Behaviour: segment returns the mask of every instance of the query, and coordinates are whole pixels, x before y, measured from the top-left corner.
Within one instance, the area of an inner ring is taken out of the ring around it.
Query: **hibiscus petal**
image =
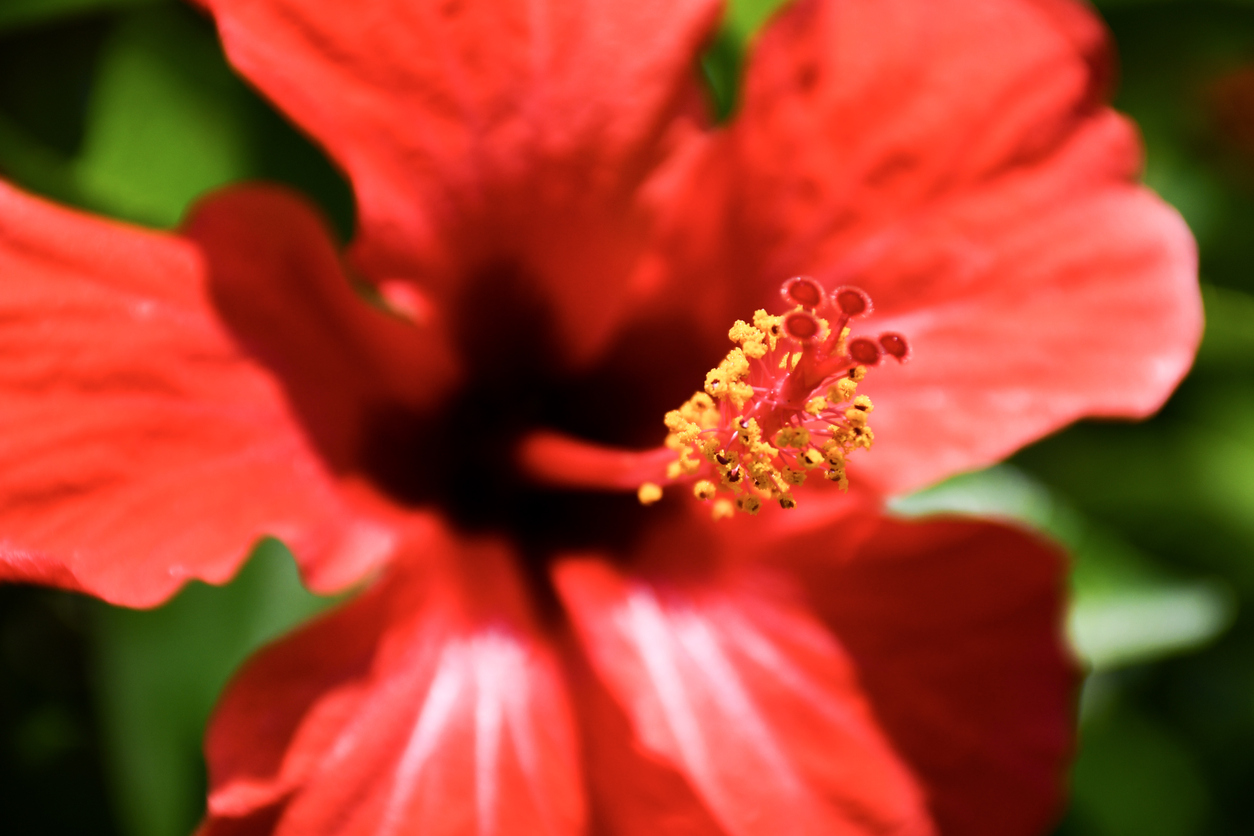
[[[935,832],[916,783],[883,734],[862,691],[849,656],[788,588],[785,579],[765,572],[684,580],[630,578],[594,559],[567,561],[556,568],[556,582],[592,667],[629,720],[642,756],[681,774],[721,827],[729,834],[926,834]],[[610,832],[641,833],[633,821],[633,805],[656,806],[659,795],[682,810],[681,788],[640,781],[638,765],[623,783],[610,776],[590,782],[605,795],[646,792],[643,798],[612,798],[600,805],[602,816],[627,815],[627,822],[610,822]],[[588,731],[588,748],[619,745],[612,725]],[[670,559],[683,566],[683,555],[673,554]]]
[[[275,382],[237,343],[216,316],[201,253],[185,240],[93,219],[51,206],[0,184],[0,385],[5,393],[0,412],[0,579],[42,582],[87,591],[117,603],[140,606],[158,603],[191,577],[220,583],[230,576],[262,534],[281,535],[299,546],[307,566],[318,557],[343,552],[359,562],[378,535],[370,525],[353,522]]]
[[[221,192],[196,208],[186,226],[186,234],[202,246],[209,268],[215,301],[235,336],[280,379],[293,406],[323,458],[339,473],[359,473],[385,482],[386,461],[377,461],[389,430],[405,433],[404,423],[414,428],[440,404],[458,378],[457,364],[437,320],[416,320],[369,305],[351,286],[323,224],[302,199],[278,188],[253,186]]]
[[[1055,549],[1024,532],[1001,525],[961,521],[910,523],[887,521],[846,561],[809,561],[795,567],[813,606],[851,656],[883,728],[923,782],[941,832],[951,836],[1028,836],[1046,831],[1061,810],[1064,771],[1073,750],[1073,714],[1078,672],[1062,637],[1065,565]],[[818,537],[793,544],[793,553],[820,553],[829,539]]]
[[[587,742],[584,748],[585,777],[589,784],[591,832],[600,836],[726,836],[726,832],[715,820],[684,775],[664,759],[650,756],[639,748],[629,719],[588,666],[576,649],[567,654],[568,676],[584,738]]]
[[[230,832],[231,821],[256,821],[267,809],[279,807],[274,835],[429,834],[576,834],[582,832],[584,812],[573,722],[554,660],[529,623],[508,550],[492,542],[456,544],[437,538],[421,544],[359,599],[259,654],[232,683],[212,722],[206,744],[211,776],[208,832]]]
[[[377,281],[416,280],[453,308],[449,297],[460,285],[467,314],[490,301],[495,287],[514,276],[543,289],[556,308],[558,326],[573,355],[586,356],[607,337],[651,222],[638,190],[666,155],[675,121],[691,111],[695,54],[714,24],[719,6],[714,0],[569,0],[560,3],[379,0],[308,3],[295,0],[202,0],[215,14],[230,61],[328,148],[353,179],[360,211],[360,235],[354,252],[363,271]]]
[[[743,107],[730,134],[715,144],[681,205],[683,280],[698,274],[740,290],[727,298],[729,319],[768,302],[782,278],[811,274],[831,287],[853,283],[870,292],[876,312],[854,328],[871,336],[895,330],[910,339],[912,360],[875,371],[863,388],[876,402],[876,448],[851,467],[851,474],[896,493],[990,462],[1081,415],[1142,416],[1158,407],[1186,371],[1200,337],[1201,315],[1193,240],[1176,213],[1134,182],[1141,162],[1135,130],[1101,103],[1110,72],[1104,32],[1091,12],[1064,0],[800,0],[762,33],[747,71]]]

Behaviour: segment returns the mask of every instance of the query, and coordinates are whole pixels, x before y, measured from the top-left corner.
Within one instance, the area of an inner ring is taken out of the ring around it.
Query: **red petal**
[[[1021,215],[1015,233],[1004,229],[980,285],[948,295],[920,293],[917,305],[884,305],[867,327],[901,332],[909,336],[912,359],[904,365],[889,364],[870,376],[862,390],[875,402],[876,447],[854,467],[886,492],[905,492],[957,472],[991,464],[1025,444],[1083,416],[1144,417],[1159,408],[1189,368],[1201,335],[1202,315],[1196,280],[1196,256],[1188,230],[1174,212],[1148,194],[1130,189],[1088,196],[1059,211],[1028,203],[1031,220]],[[1006,208],[999,194],[972,200],[963,212],[988,219]]]
[[[216,303],[237,339],[280,380],[291,406],[326,467],[342,479],[343,496],[352,496],[356,513],[378,527],[378,552],[390,550],[398,526],[405,526],[401,505],[420,504],[413,492],[424,427],[458,379],[459,372],[438,319],[416,321],[375,308],[354,292],[323,224],[302,199],[278,188],[248,187],[222,192],[194,209],[185,233],[203,247]],[[306,578],[316,588],[333,588],[359,579],[369,563],[346,549],[306,556]]]
[[[245,820],[274,805],[285,804],[274,832],[278,836],[420,833],[427,834],[580,833],[584,816],[573,723],[555,662],[530,625],[510,562],[515,557],[493,541],[457,544],[437,539],[416,546],[410,563],[400,563],[358,600],[263,652],[250,663],[230,687],[213,720],[206,743],[211,775],[210,823]]]
[[[879,728],[847,654],[797,600],[781,577],[764,573],[670,581],[623,577],[603,562],[577,559],[558,565],[556,583],[594,670],[629,719],[643,756],[680,773],[723,828],[730,834],[925,834],[934,832],[919,789]],[[606,816],[650,799],[618,798],[600,805]],[[602,792],[639,792],[643,782],[633,778]],[[591,783],[604,788],[613,775]],[[682,561],[682,553],[657,559]],[[607,745],[592,737],[588,747]]]
[[[1046,831],[1060,812],[1064,771],[1073,748],[1073,708],[1079,676],[1062,637],[1065,567],[1056,550],[1027,533],[999,525],[955,521],[912,524],[888,521],[847,561],[808,561],[798,571],[814,606],[851,656],[883,728],[925,786],[941,832],[949,836],[1028,836]],[[822,554],[830,538],[818,537],[791,545],[794,554]]]
[[[347,170],[356,188],[361,226],[356,252],[362,269],[375,280],[410,279],[429,287],[448,305],[459,282],[467,310],[485,301],[510,276],[542,289],[556,308],[559,329],[574,354],[585,355],[603,340],[620,310],[627,279],[651,226],[640,188],[665,155],[671,124],[690,109],[695,55],[714,24],[718,7],[714,0],[569,0],[561,3],[356,0],[311,4],[297,0],[203,0],[216,16],[228,55],[236,66],[324,144]]]
[[[283,811],[282,804],[271,807],[263,808],[254,813],[238,818],[212,818],[205,820],[193,836],[272,836]]]
[[[888,492],[902,491],[993,460],[1083,414],[1140,416],[1157,408],[1187,369],[1200,336],[1201,320],[1193,242],[1179,216],[1134,182],[1141,160],[1133,128],[1099,103],[1110,71],[1103,30],[1092,13],[1062,0],[800,0],[768,27],[757,45],[747,74],[743,109],[727,140],[717,144],[677,212],[688,227],[686,275],[711,275],[744,289],[725,316],[733,318],[768,300],[781,280],[796,274],[813,275],[830,288],[853,283],[870,292],[876,313],[854,327],[869,338],[889,330],[906,335],[914,358],[908,365],[875,371],[864,388],[876,403],[876,448],[853,465],[857,473]]]
[[[591,832],[600,836],[726,836],[726,832],[714,819],[685,776],[665,760],[649,756],[640,749],[628,718],[576,650],[568,654],[568,678],[571,682],[584,739],[585,774],[589,784]]]
[[[308,559],[340,552],[362,559],[378,532],[349,518],[333,481],[287,408],[282,391],[225,330],[213,306],[200,252],[185,240],[87,218],[0,187],[0,402],[0,578],[44,582],[90,592],[117,603],[146,607],[161,601],[191,577],[220,583],[232,574],[259,536],[272,533],[305,545]]]

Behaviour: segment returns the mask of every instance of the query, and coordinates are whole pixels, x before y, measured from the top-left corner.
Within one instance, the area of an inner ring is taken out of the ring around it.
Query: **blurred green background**
[[[1081,702],[1081,749],[1073,774],[1073,801],[1058,833],[1072,836],[1170,836],[1254,834],[1254,399],[1254,1],[1108,0],[1097,5],[1113,30],[1122,65],[1117,105],[1138,120],[1147,141],[1147,181],[1184,213],[1200,244],[1208,328],[1196,368],[1161,414],[1145,424],[1084,423],[1037,444],[1007,463],[896,502],[900,513],[969,512],[1023,520],[1065,542],[1074,553],[1072,638],[1091,671]],[[199,738],[216,694],[247,652],[326,605],[302,590],[283,545],[268,540],[234,582],[220,589],[194,584],[168,605],[148,613],[115,609],[77,596],[29,587],[0,587],[0,828],[6,833],[186,836],[199,818],[205,788]],[[345,239],[352,229],[353,202],[344,180],[315,148],[227,68],[208,20],[173,0],[0,0],[0,175],[38,193],[104,214],[162,228],[176,225],[189,201],[212,187],[246,178],[287,182],[318,200]],[[744,44],[775,2],[733,2],[721,35],[701,63],[723,116],[732,111]]]

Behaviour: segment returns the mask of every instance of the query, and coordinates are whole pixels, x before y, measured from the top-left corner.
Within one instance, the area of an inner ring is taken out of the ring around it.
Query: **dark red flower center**
[[[556,550],[595,548],[624,552],[655,510],[642,509],[633,494],[558,488],[541,484],[517,466],[514,453],[521,440],[541,430],[630,449],[654,447],[663,431],[657,417],[683,396],[709,365],[709,346],[688,322],[676,320],[627,327],[595,367],[574,371],[554,335],[557,331],[548,303],[536,289],[542,285],[510,263],[491,265],[468,283],[453,311],[453,329],[466,370],[465,385],[434,414],[417,414],[391,403],[376,405],[362,439],[361,467],[371,482],[397,502],[410,507],[437,507],[461,530],[504,534],[522,549],[529,561],[544,564]]]

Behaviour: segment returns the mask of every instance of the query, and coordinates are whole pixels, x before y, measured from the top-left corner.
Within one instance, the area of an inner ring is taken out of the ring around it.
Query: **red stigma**
[[[872,340],[864,338],[857,338],[848,343],[848,354],[854,361],[862,365],[871,366],[878,364],[880,357],[880,349]]]
[[[845,286],[840,288],[833,292],[833,301],[845,316],[853,317],[862,315],[869,312],[871,308],[871,301],[868,295],[858,288]]]
[[[805,312],[799,311],[788,314],[784,319],[784,328],[788,336],[803,343],[808,342],[816,338],[820,331],[820,324],[814,316]]]
[[[791,279],[784,283],[781,291],[785,301],[813,310],[819,307],[823,303],[825,296],[824,289],[813,279],[799,276]]]
[[[883,333],[879,339],[879,345],[885,353],[891,355],[900,362],[905,360],[909,352],[909,346],[905,338],[898,334],[894,333]]]

